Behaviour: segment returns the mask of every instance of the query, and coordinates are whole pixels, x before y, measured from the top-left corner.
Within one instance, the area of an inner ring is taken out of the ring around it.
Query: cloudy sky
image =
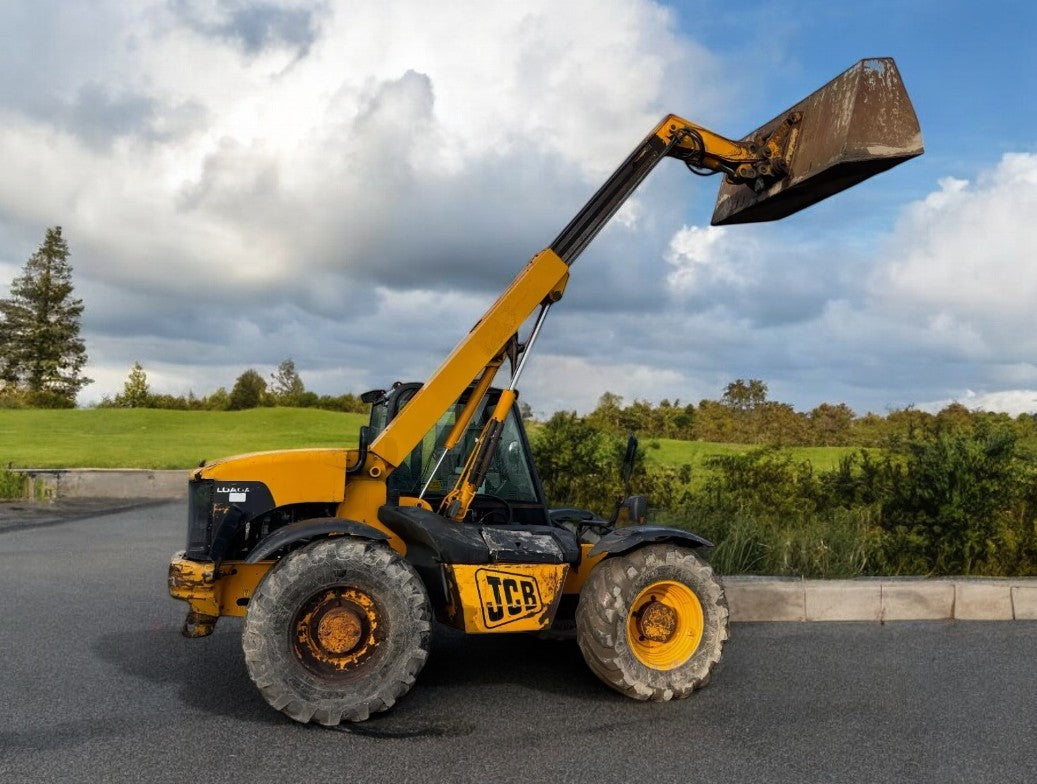
[[[293,358],[308,388],[323,393],[355,392],[430,373],[531,255],[546,246],[660,116],[673,111],[732,137],[749,132],[863,57],[894,56],[919,114],[927,154],[778,224],[708,228],[718,180],[702,180],[665,161],[575,265],[566,297],[552,313],[524,378],[523,396],[537,412],[591,408],[605,389],[635,400],[716,398],[732,378],[763,378],[773,397],[805,411],[821,402],[846,402],[859,413],[950,402],[1009,411],[1037,411],[1037,122],[1037,49],[1018,37],[1037,27],[1037,5],[923,0],[680,2],[633,0],[474,2],[292,0],[7,0],[0,7],[0,297],[51,225],[61,224],[70,246],[93,382],[79,397],[83,405],[120,391],[132,362],[141,361],[156,392],[207,394],[252,366],[267,376],[282,359]]]

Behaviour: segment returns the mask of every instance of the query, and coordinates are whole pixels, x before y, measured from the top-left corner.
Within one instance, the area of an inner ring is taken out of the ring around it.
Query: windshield
[[[506,418],[502,434],[485,479],[477,492],[521,503],[540,503],[524,446],[524,440],[513,408]],[[466,394],[447,410],[402,463],[394,470],[387,482],[389,489],[408,495],[418,495],[435,467],[446,439],[458,418],[467,399]],[[479,404],[458,444],[445,457],[429,484],[427,497],[442,496],[454,487],[500,393],[491,391]],[[374,406],[371,417],[372,435],[384,429],[389,413],[387,403]],[[395,413],[399,411],[418,389],[402,390]]]

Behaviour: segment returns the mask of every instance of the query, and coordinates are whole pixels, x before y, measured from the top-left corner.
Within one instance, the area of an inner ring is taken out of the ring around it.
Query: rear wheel
[[[668,544],[655,544],[602,561],[592,571],[582,589],[576,615],[577,639],[588,666],[609,686],[634,699],[660,701],[683,698],[706,683],[721,656],[723,643],[727,638],[728,610],[723,590],[711,567],[692,550]]]
[[[430,603],[419,577],[405,560],[383,544],[345,537],[336,537],[316,542],[283,557],[264,578],[250,601],[243,632],[243,647],[249,675],[270,705],[298,721],[334,725],[342,721],[361,721],[392,706],[412,686],[427,657],[431,625]]]

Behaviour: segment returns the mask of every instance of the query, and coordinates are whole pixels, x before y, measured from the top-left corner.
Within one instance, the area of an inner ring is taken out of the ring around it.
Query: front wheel
[[[709,565],[692,550],[669,544],[655,544],[601,561],[591,572],[581,592],[576,615],[577,640],[586,662],[599,678],[614,689],[634,699],[658,701],[684,698],[708,682],[711,672],[720,659],[727,636],[728,610],[722,586]]]
[[[269,704],[297,721],[334,725],[344,721],[361,721],[392,706],[412,686],[428,655],[432,617],[427,592],[411,566],[384,544],[345,537],[335,537],[310,544],[283,557],[262,580],[250,602],[243,629],[243,648],[249,675]]]

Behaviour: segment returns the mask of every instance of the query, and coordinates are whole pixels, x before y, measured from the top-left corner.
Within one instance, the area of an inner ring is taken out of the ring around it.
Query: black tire
[[[588,666],[606,684],[632,699],[658,701],[684,698],[707,683],[721,657],[723,644],[728,637],[728,609],[722,586],[708,563],[691,550],[670,544],[652,544],[631,552],[605,559],[594,568],[583,586],[576,614],[577,640]],[[665,623],[646,632],[640,625],[650,605]]]
[[[344,721],[361,721],[392,706],[413,684],[428,655],[431,626],[430,603],[424,587],[413,568],[387,545],[348,537],[323,539],[286,555],[266,574],[250,601],[243,628],[243,650],[250,677],[269,704],[295,720],[332,726]]]

